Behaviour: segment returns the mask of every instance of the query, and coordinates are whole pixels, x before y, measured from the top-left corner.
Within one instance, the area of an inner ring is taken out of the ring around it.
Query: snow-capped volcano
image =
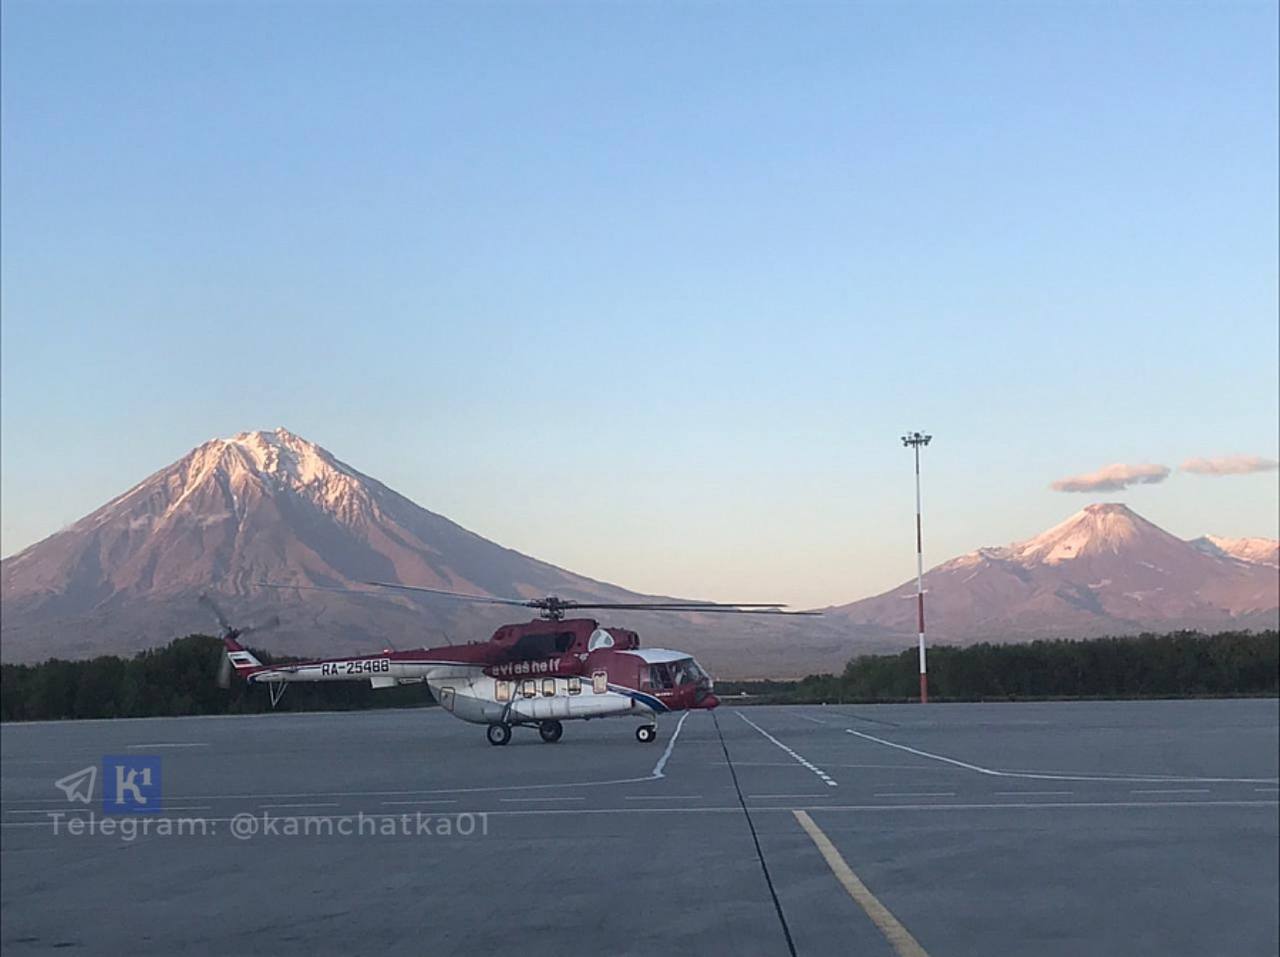
[[[996,640],[1052,634],[1071,636],[1189,627],[1214,628],[1274,626],[1280,617],[1280,581],[1275,568],[1254,560],[1242,560],[1218,544],[1211,550],[1169,534],[1122,504],[1092,504],[1032,539],[1002,547],[982,548],[932,568],[925,576],[927,625],[935,641]],[[890,592],[830,610],[855,625],[904,635],[914,629],[914,610],[907,598],[914,594],[914,582],[908,582]],[[1258,545],[1249,554],[1266,554]]]
[[[258,495],[285,490],[332,512],[349,522],[369,513],[373,500],[365,484],[368,480],[318,446],[281,428],[271,431],[243,432],[229,439],[215,439],[201,445],[172,466],[152,476],[71,527],[68,531],[89,531],[126,520],[133,529],[193,521],[205,528],[242,515]],[[222,509],[210,510],[206,493],[212,493]]]
[[[304,584],[344,584],[368,578],[390,578],[427,586],[484,592],[488,587],[577,588],[596,594],[603,586],[493,545],[442,517],[422,509],[375,480],[350,467],[320,447],[281,428],[210,440],[65,530],[4,561],[5,601],[50,601],[69,611],[87,611],[129,593],[155,597],[213,585],[228,594],[248,595],[255,581],[266,579]],[[521,558],[532,566],[504,571]]]
[[[1201,550],[1213,555],[1226,555],[1244,562],[1280,567],[1280,540],[1257,537],[1232,538],[1206,535],[1192,541],[1191,544]]]
[[[211,626],[195,599],[202,590],[216,593],[239,624],[278,614],[285,624],[264,638],[264,647],[280,653],[333,653],[487,638],[497,624],[528,616],[522,610],[404,594],[268,589],[261,581],[354,589],[373,579],[483,595],[634,601],[647,597],[576,574],[503,547],[421,507],[313,443],[281,428],[208,441],[69,527],[3,561],[0,568],[5,660],[137,651]],[[788,622],[707,620],[710,616],[616,615],[607,620],[639,628],[650,644],[666,638],[703,655],[705,664],[737,674],[780,674],[796,635]],[[844,637],[828,631],[811,645],[817,663],[838,668],[848,656]],[[743,637],[767,634],[767,640],[750,659],[743,654]]]
[[[1039,563],[1048,565],[1105,555],[1117,555],[1132,549],[1180,549],[1183,543],[1121,504],[1092,504],[1046,531],[1009,549],[1010,557],[1028,564]]]

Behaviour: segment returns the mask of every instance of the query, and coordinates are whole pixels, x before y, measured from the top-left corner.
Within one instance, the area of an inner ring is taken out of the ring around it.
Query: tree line
[[[1280,694],[1280,631],[1260,632],[1144,634],[1136,637],[1037,641],[1025,644],[979,644],[962,647],[937,646],[929,651],[930,694],[936,700],[994,700],[1086,697],[1109,698],[1173,697]],[[0,664],[0,721],[254,713],[271,710],[266,689],[255,688],[236,677],[226,690],[216,684],[224,646],[217,638],[194,634],[129,658],[106,656],[74,661],[53,659],[34,665]],[[813,675],[799,682],[718,682],[722,695],[744,690],[759,699],[793,703],[907,701],[919,693],[916,649],[893,655],[867,655],[853,658],[840,675]],[[424,684],[377,690],[364,681],[292,685],[276,710],[344,710],[428,705],[433,699]],[[293,661],[255,650],[256,657],[268,664]]]
[[[981,643],[962,647],[936,646],[928,651],[930,700],[1011,700],[1037,698],[1115,698],[1280,695],[1280,631],[1261,632],[1227,632],[1210,635],[1187,631],[1082,640],[1042,640],[1020,644]],[[908,701],[918,696],[918,652],[913,648],[894,655],[869,655],[853,658],[840,675],[812,675],[797,683],[776,681],[721,683],[726,694],[741,691],[773,701],[799,703]]]
[[[225,690],[216,683],[224,649],[219,638],[192,634],[130,658],[104,656],[83,660],[51,659],[36,665],[0,664],[0,720],[9,721],[254,713],[272,710],[266,688],[251,686],[236,676]],[[275,711],[344,710],[429,705],[433,700],[424,683],[374,691],[367,681],[292,684]],[[296,659],[274,656],[255,649],[254,653],[264,664],[285,663]]]

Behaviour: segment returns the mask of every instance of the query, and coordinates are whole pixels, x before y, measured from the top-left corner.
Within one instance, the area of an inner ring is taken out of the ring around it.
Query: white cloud
[[[1056,491],[1065,492],[1119,491],[1136,484],[1154,484],[1164,481],[1172,471],[1168,466],[1153,464],[1127,464],[1117,463],[1105,466],[1093,472],[1064,478],[1051,483],[1051,488]]]
[[[1280,466],[1280,462],[1258,456],[1242,455],[1232,455],[1209,458],[1191,458],[1181,464],[1182,470],[1198,474],[1215,476],[1245,474],[1275,470]]]

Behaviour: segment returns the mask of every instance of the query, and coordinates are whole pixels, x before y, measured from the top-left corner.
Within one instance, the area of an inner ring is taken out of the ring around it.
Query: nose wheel
[[[490,744],[496,746],[506,745],[509,741],[511,736],[511,730],[509,725],[495,723],[488,726],[487,731],[487,737]]]
[[[539,732],[543,741],[547,743],[554,743],[561,739],[563,731],[563,727],[560,721],[556,720],[544,720],[539,725]]]
[[[657,728],[655,724],[637,726],[636,733],[636,737],[639,742],[644,743],[650,743],[657,739]]]

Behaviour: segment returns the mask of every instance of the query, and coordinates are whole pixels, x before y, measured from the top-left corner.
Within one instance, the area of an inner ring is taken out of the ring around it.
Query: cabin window
[[[573,644],[574,636],[573,632],[561,632],[557,633],[526,634],[517,639],[512,649],[512,657],[522,660],[547,658],[559,654],[567,653]]]
[[[542,692],[543,696],[548,697],[556,696],[556,680],[553,678],[544,678],[542,684]]]
[[[577,695],[581,693],[581,681],[579,677],[574,676],[567,679],[567,693],[570,695]]]
[[[606,671],[595,671],[592,676],[593,694],[603,694],[607,692],[608,677]]]
[[[525,698],[532,698],[537,696],[537,683],[535,679],[528,679],[523,682],[522,693]]]
[[[511,697],[511,682],[504,680],[500,680],[496,682],[495,691],[495,697],[497,701],[502,702],[510,701]]]

